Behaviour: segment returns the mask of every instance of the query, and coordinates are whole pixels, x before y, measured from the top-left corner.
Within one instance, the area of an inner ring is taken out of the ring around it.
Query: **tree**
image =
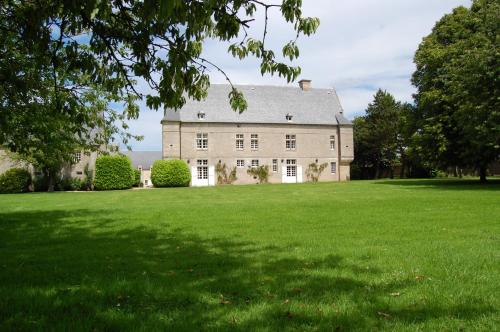
[[[392,170],[395,165],[399,163],[399,158],[403,149],[400,132],[401,118],[403,106],[388,92],[379,89],[375,95],[373,102],[368,105],[365,116],[355,118],[353,123],[354,129],[355,159],[353,163],[363,171],[365,169],[373,169],[375,173],[366,177],[378,178],[382,170],[387,169]]]
[[[228,52],[241,59],[251,55],[261,60],[261,73],[278,74],[291,82],[300,74],[300,68],[279,61],[274,52],[265,46],[269,10],[279,9],[286,21],[293,25],[297,35],[282,48],[282,55],[293,61],[299,54],[297,39],[300,34],[310,35],[318,28],[319,19],[302,17],[301,0],[284,0],[281,5],[272,5],[256,0],[232,0],[182,1],[178,0],[114,1],[66,1],[62,0],[38,1],[0,0],[0,137],[0,143],[27,159],[34,160],[51,170],[70,160],[74,148],[95,150],[119,136],[126,144],[132,136],[127,130],[126,120],[139,117],[137,100],[144,97],[149,108],[157,109],[163,107],[181,108],[187,97],[199,100],[205,97],[209,84],[208,70],[215,69],[226,75],[223,70],[202,55],[202,43],[208,37],[222,42],[242,38],[230,45]],[[251,25],[259,7],[265,13],[265,24],[261,39],[251,38]],[[228,97],[233,109],[242,112],[247,107],[243,96],[234,86]],[[149,85],[151,92],[139,91],[136,83],[139,79]],[[122,105],[120,111],[109,107],[110,103]],[[97,129],[101,135],[94,135]]]
[[[179,109],[185,102],[186,96],[198,100],[205,98],[209,84],[208,70],[215,69],[225,74],[221,68],[202,56],[202,43],[208,37],[222,42],[242,38],[229,46],[229,52],[240,60],[250,55],[260,59],[261,74],[277,74],[291,81],[297,78],[301,69],[279,61],[274,51],[264,46],[268,30],[268,11],[275,8],[280,10],[285,20],[293,26],[296,36],[282,48],[283,58],[295,59],[299,54],[297,39],[300,34],[310,35],[318,28],[319,19],[302,17],[301,0],[283,0],[282,5],[274,5],[256,0],[215,0],[199,1],[195,0],[97,1],[66,1],[62,0],[28,1],[0,0],[0,40],[4,46],[0,55],[0,79],[6,88],[0,90],[2,113],[0,127],[4,133],[0,138],[0,143],[21,146],[23,141],[12,143],[16,139],[10,134],[14,121],[11,117],[14,106],[22,100],[31,105],[50,82],[42,78],[51,74],[54,93],[64,92],[75,101],[79,101],[79,92],[93,83],[112,95],[120,95],[126,102],[125,117],[137,116],[136,98],[145,97],[148,107],[156,109],[162,106]],[[251,25],[259,7],[265,13],[265,24],[261,39],[251,38]],[[234,86],[229,95],[231,106],[240,113],[246,109],[246,103],[242,94]],[[74,117],[71,121],[78,122],[87,114],[76,111],[73,105],[67,105],[66,111]],[[91,81],[81,86],[67,77],[69,73],[85,76]],[[145,93],[137,88],[135,78],[139,78],[149,85],[151,92]],[[61,102],[62,98],[55,95],[55,99]]]
[[[500,66],[498,52],[499,46],[498,31],[500,31],[500,3],[496,0],[474,0],[471,8],[458,7],[452,13],[443,17],[419,46],[414,58],[417,68],[413,76],[413,83],[417,88],[416,101],[420,115],[417,134],[415,136],[419,153],[429,162],[442,169],[449,167],[472,167],[479,171],[481,182],[486,181],[486,173],[488,165],[500,157]]]

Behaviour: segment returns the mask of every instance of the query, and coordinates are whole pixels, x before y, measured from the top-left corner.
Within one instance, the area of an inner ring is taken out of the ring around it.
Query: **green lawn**
[[[500,327],[500,181],[483,186],[471,181],[421,180],[397,180],[291,185],[266,185],[121,191],[110,192],[0,195],[0,330],[41,330],[92,331],[153,330],[186,331],[209,330],[273,331],[284,330],[311,331],[391,330],[406,331],[492,331]]]

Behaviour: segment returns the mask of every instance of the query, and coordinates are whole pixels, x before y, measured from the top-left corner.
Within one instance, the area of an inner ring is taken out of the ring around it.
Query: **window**
[[[207,150],[208,148],[208,134],[206,133],[197,133],[196,142],[196,146],[198,150]]]
[[[295,150],[296,148],[296,135],[288,134],[286,136],[286,150]]]
[[[197,160],[197,179],[200,180],[204,179],[208,179],[208,160]]]
[[[148,184],[148,180],[146,178],[145,183],[146,187]]]
[[[81,160],[82,155],[81,152],[75,152],[73,156],[74,163],[79,163]]]
[[[287,158],[286,163],[286,167],[287,177],[296,177],[297,173],[296,162],[296,160],[292,159],[288,160]]]
[[[286,120],[289,122],[292,121],[293,117],[291,114],[287,114],[286,116]]]
[[[251,163],[251,167],[259,167],[259,160],[252,160]]]
[[[330,163],[331,167],[331,173],[334,174],[336,173],[336,162],[332,162]]]
[[[204,120],[205,118],[205,113],[201,111],[197,114],[199,120]]]
[[[237,167],[240,168],[244,167],[245,165],[245,161],[241,159],[237,160]]]
[[[335,137],[336,136],[332,135],[330,137],[330,148],[331,150],[335,150]]]
[[[272,162],[272,168],[273,172],[277,172],[278,170],[278,161],[277,159],[273,159]]]
[[[259,146],[258,138],[258,134],[251,134],[251,149],[254,150],[258,150]]]
[[[236,134],[236,149],[239,150],[243,150],[244,148],[244,135],[242,134]]]

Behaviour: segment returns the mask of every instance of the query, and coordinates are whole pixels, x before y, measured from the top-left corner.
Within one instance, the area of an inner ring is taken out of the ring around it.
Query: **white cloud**
[[[414,89],[409,81],[414,68],[412,58],[423,37],[429,34],[436,21],[455,7],[462,5],[469,6],[471,0],[353,0],[349,1],[333,0],[303,0],[303,11],[305,15],[320,17],[321,24],[317,34],[309,38],[302,37],[299,42],[301,56],[297,62],[302,68],[302,77],[312,79],[314,87],[336,87],[344,109],[349,118],[362,113],[378,88],[384,89],[394,94],[397,99],[410,102]],[[226,52],[227,48],[214,41],[208,41],[204,47],[204,55],[222,67],[234,82],[240,84],[262,84],[285,85],[287,81],[274,77],[261,77],[257,61],[250,59],[242,61],[234,59]],[[145,136],[144,141],[132,145],[135,150],[161,150],[161,111],[155,112],[147,110],[145,106],[139,120],[130,125],[134,132]],[[293,38],[293,33],[277,12],[272,12],[267,44],[279,52],[283,43]],[[257,37],[261,35],[262,15],[258,12],[258,20],[254,22]],[[211,76],[213,82],[224,83],[226,79],[214,70]]]

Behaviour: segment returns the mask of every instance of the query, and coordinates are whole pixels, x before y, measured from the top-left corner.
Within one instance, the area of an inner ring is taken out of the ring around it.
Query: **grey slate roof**
[[[236,86],[244,95],[248,104],[247,110],[241,114],[235,112],[230,108],[228,96],[230,89],[229,85],[214,84],[209,88],[207,98],[200,102],[189,99],[181,110],[166,109],[163,121],[234,123],[310,124],[331,125],[343,124],[348,125],[352,124],[342,114],[343,110],[340,104],[339,99],[334,89],[312,89],[304,91],[297,87],[264,86],[252,85],[246,85]],[[205,120],[198,120],[198,114],[202,110],[205,114]],[[287,114],[293,115],[292,121],[288,122],[285,118]]]
[[[128,156],[131,160],[133,168],[137,168],[140,166],[146,170],[150,169],[153,163],[157,160],[162,160],[162,151],[121,151],[122,154]]]

